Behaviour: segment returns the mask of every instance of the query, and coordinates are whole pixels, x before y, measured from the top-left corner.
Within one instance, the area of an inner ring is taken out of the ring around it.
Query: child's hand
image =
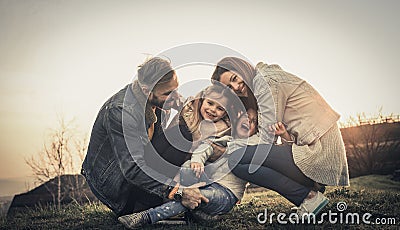
[[[284,135],[287,131],[285,126],[282,122],[278,122],[269,126],[269,130],[270,132],[276,134],[274,135],[280,136]]]
[[[191,162],[191,165],[190,166],[192,170],[196,173],[196,177],[200,178],[200,176],[203,172],[204,174],[204,164],[197,162]]]

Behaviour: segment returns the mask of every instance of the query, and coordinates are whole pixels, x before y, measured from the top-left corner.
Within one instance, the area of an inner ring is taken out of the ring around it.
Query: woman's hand
[[[200,178],[200,176],[203,172],[204,174],[204,164],[197,162],[191,162],[191,165],[190,166],[192,170],[196,173],[196,177]]]

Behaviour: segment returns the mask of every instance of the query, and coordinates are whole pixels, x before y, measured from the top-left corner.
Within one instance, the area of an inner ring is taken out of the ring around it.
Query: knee
[[[202,189],[200,190],[201,194],[209,200],[209,202],[207,203],[215,204],[222,201],[220,200],[225,198],[226,197],[221,188],[220,185],[216,185],[215,183],[211,183],[206,189]]]

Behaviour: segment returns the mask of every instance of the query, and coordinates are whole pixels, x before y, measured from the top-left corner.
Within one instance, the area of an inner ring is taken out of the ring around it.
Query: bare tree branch
[[[60,207],[62,199],[68,195],[62,192],[66,192],[78,190],[83,186],[79,186],[78,177],[76,177],[76,182],[64,187],[65,187],[67,191],[62,191],[62,183],[66,180],[61,180],[61,176],[62,176],[68,173],[73,174],[79,173],[80,169],[77,165],[81,165],[85,153],[87,148],[87,141],[86,137],[83,141],[78,141],[78,137],[76,129],[72,121],[66,122],[62,116],[58,118],[59,125],[57,129],[51,129],[48,140],[44,143],[42,151],[38,152],[38,154],[29,158],[25,159],[26,164],[31,168],[33,174],[38,182],[44,183],[54,178],[56,183],[57,191],[52,191],[47,186],[46,188],[51,194],[58,208]],[[75,196],[74,191],[71,195]],[[75,187],[77,188],[70,188],[70,186]]]

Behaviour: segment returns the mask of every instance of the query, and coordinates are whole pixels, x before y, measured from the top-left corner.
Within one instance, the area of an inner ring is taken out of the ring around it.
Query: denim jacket
[[[157,173],[146,165],[143,157],[145,145],[149,142],[148,138],[147,129],[157,118],[152,110],[147,105],[145,109],[146,100],[145,96],[136,82],[128,85],[110,98],[101,108],[99,112],[93,127],[87,154],[82,166],[82,173],[85,177],[94,194],[114,212],[118,215],[124,208],[129,198],[136,195],[131,192],[134,187],[139,188],[146,192],[165,198],[167,195],[171,180],[164,176]]]
[[[256,65],[257,73],[253,80],[253,90],[259,106],[261,115],[259,122],[259,126],[265,133],[268,124],[264,122],[273,122],[280,121],[287,125],[287,129],[295,138],[296,145],[309,145],[326,133],[338,120],[340,116],[328,104],[310,84],[294,75],[284,71],[277,65],[268,65],[261,62]]]

